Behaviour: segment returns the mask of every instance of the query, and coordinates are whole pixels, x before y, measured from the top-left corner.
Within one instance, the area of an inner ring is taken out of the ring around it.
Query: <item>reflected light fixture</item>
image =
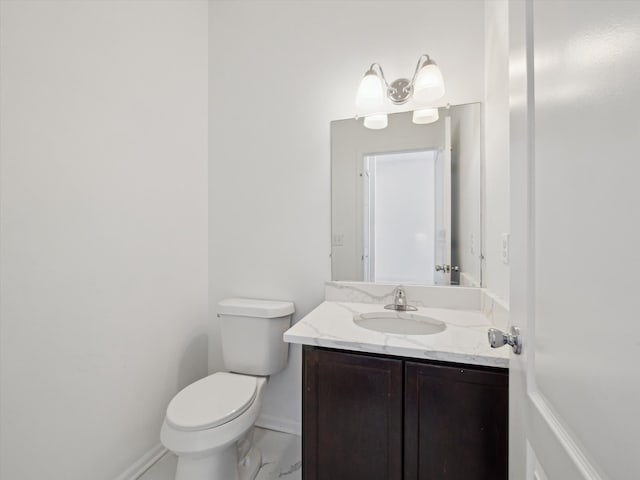
[[[417,124],[425,124],[434,122],[438,120],[438,109],[432,106],[431,102],[443,98],[445,91],[443,76],[438,66],[427,54],[420,56],[412,79],[400,78],[389,84],[385,77],[381,66],[377,63],[372,64],[360,83],[357,93],[356,100],[357,117],[364,116],[364,127],[372,129],[384,129],[388,123],[387,112],[388,108],[385,107],[385,96],[393,105],[402,105],[413,99],[414,105],[413,122]]]

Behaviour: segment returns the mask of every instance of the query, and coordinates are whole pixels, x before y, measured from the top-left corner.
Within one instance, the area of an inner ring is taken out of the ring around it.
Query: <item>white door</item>
[[[437,190],[442,188],[437,177],[438,163],[442,162],[439,150],[420,150],[405,152],[394,152],[364,156],[364,208],[364,277],[365,281],[430,285],[434,284],[435,270],[435,252],[437,220],[438,194]]]
[[[524,354],[510,357],[510,480],[640,479],[640,296],[637,285],[640,268],[640,37],[640,1],[511,1],[509,15],[511,123],[511,323],[523,327]]]

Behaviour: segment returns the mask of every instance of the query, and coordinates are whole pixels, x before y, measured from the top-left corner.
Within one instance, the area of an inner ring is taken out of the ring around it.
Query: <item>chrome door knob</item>
[[[445,264],[443,265],[435,265],[435,271],[443,271],[444,273],[459,272],[461,267],[457,266],[453,266]]]
[[[523,342],[519,327],[511,326],[509,334],[505,333],[498,329],[492,328],[488,329],[488,339],[489,343],[492,348],[498,348],[508,344],[511,346],[515,354],[521,354]]]

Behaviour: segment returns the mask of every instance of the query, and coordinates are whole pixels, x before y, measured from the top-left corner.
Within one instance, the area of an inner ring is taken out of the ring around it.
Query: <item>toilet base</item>
[[[238,476],[239,480],[254,480],[257,474],[260,469],[262,462],[262,455],[260,451],[254,446],[248,453],[238,464]]]
[[[178,460],[175,480],[254,480],[261,466],[262,458],[261,452],[255,447],[251,448],[244,458],[239,463],[237,457],[237,448],[234,446],[225,450],[216,452],[212,455],[198,456],[178,456]]]
[[[196,456],[186,455],[179,455],[178,460],[175,480],[240,480],[238,476],[238,472],[237,451],[235,445],[230,448],[218,451],[211,455]]]

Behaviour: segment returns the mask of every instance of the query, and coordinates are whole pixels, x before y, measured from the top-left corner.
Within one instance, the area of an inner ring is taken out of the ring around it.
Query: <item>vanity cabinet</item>
[[[305,347],[303,365],[303,480],[365,480],[402,480],[403,406],[403,364],[402,360],[331,351],[317,348]]]
[[[305,346],[303,350],[303,479],[309,480],[507,480],[508,414],[508,373],[506,369],[410,359]]]
[[[508,452],[508,370],[467,365],[444,364],[406,361],[404,388],[405,403],[404,424],[404,478],[426,480],[506,480],[508,476],[507,466]]]

